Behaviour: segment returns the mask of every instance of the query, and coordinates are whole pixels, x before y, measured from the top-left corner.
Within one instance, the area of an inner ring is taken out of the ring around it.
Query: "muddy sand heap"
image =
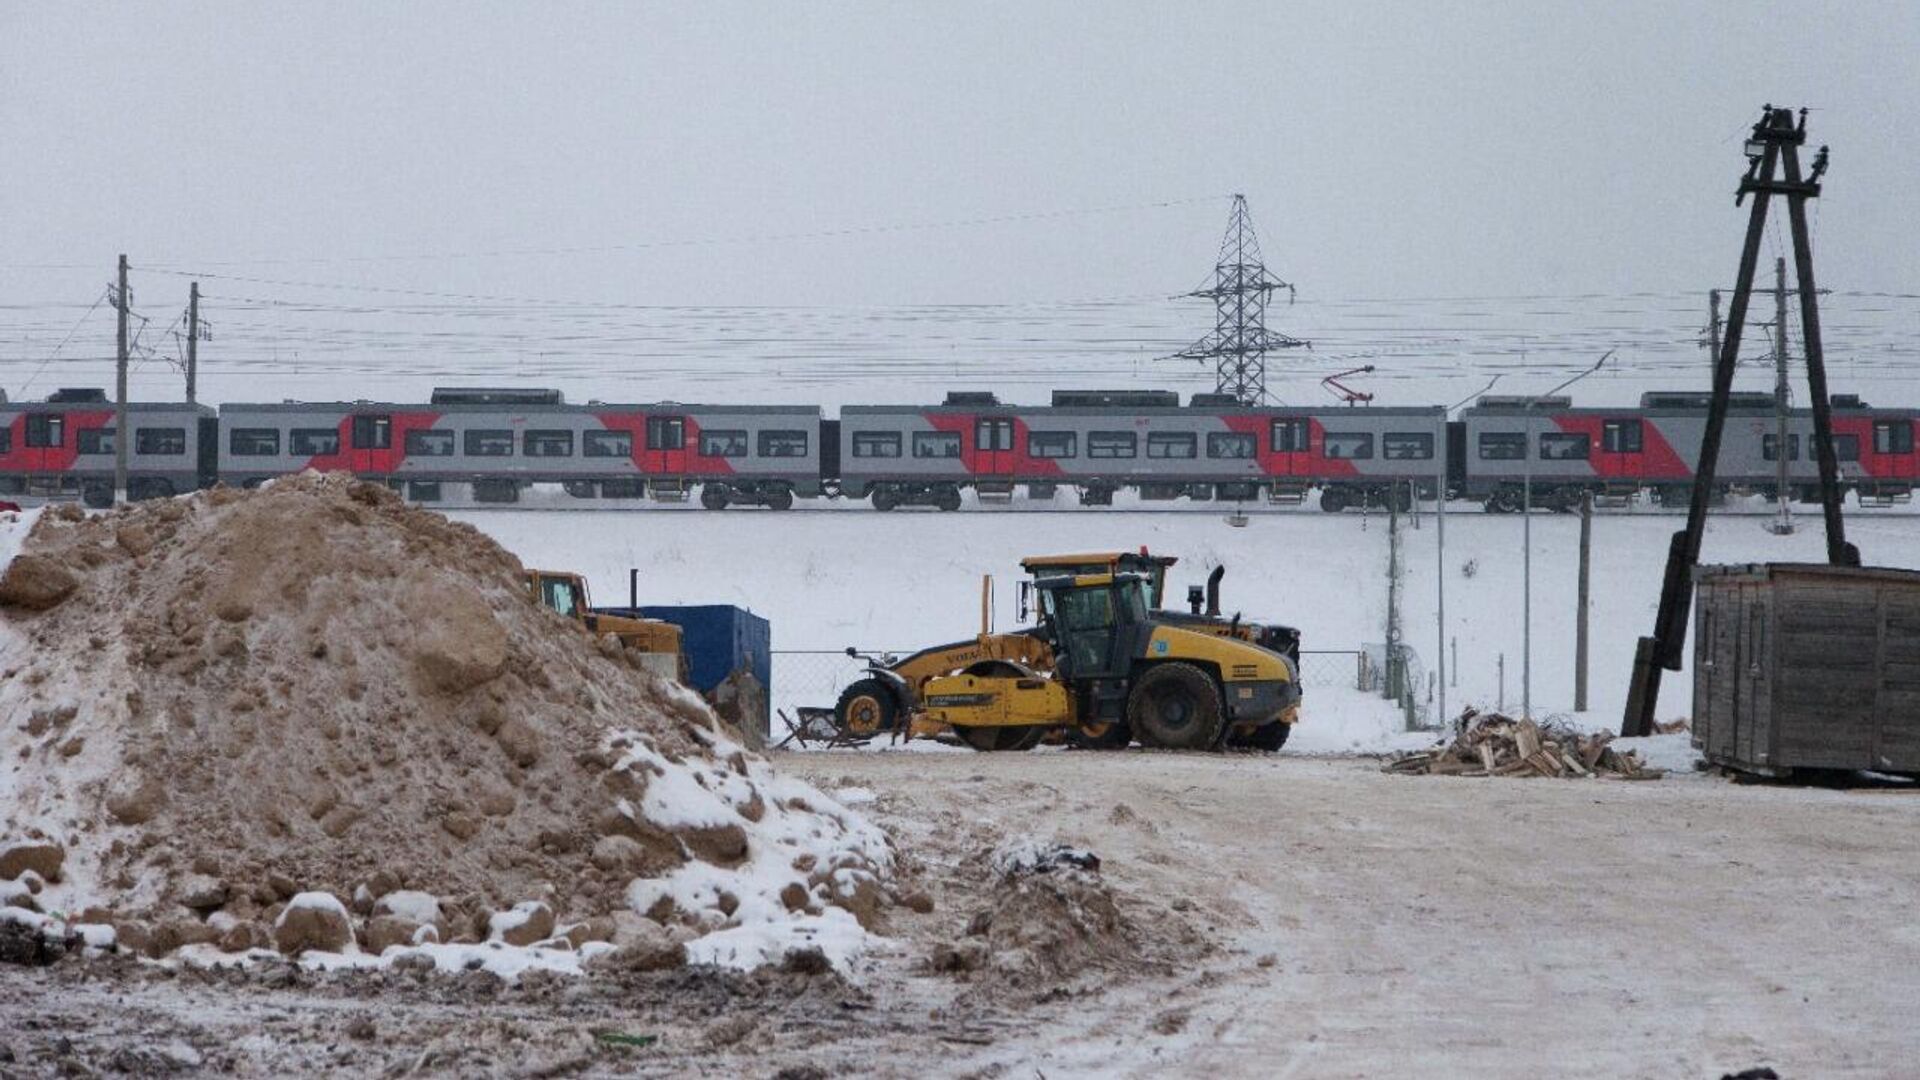
[[[0,582],[0,923],[65,924],[155,956],[177,948],[375,953],[395,946],[447,962],[454,943],[544,944],[551,953],[649,965],[688,959],[752,966],[813,944],[837,962],[854,953],[885,907],[893,855],[880,832],[807,784],[778,775],[689,692],[630,665],[619,647],[528,601],[518,560],[473,528],[410,506],[382,487],[309,474],[247,492],[219,489],[88,517],[69,507],[46,512]]]

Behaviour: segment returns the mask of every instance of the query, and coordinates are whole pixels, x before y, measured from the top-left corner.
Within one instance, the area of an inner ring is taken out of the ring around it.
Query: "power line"
[[[103,290],[88,309],[67,333],[22,385],[20,393],[24,396],[43,371],[71,340],[73,336],[98,307],[107,300],[108,292]]]
[[[902,222],[812,230],[654,240],[618,244],[487,249],[467,251],[303,258],[277,258],[201,261],[197,265],[219,267],[325,265],[589,255],[695,247],[744,245],[1001,225],[1184,207],[1221,201],[1229,196],[1212,195],[1196,197],[1094,207],[1058,209],[923,222]],[[161,263],[146,269],[158,269]]]

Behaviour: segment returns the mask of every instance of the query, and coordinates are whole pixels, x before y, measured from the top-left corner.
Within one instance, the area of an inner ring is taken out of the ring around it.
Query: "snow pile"
[[[18,553],[42,512],[40,507],[17,512],[12,511],[0,512],[0,573],[4,571]]]
[[[240,954],[269,947],[322,959],[462,948],[566,951],[577,969],[589,942],[638,951],[651,966],[688,958],[750,966],[814,944],[842,963],[860,950],[890,898],[891,850],[878,830],[810,786],[777,774],[693,695],[638,668],[619,647],[528,601],[518,561],[474,529],[407,506],[382,487],[308,474],[247,493],[217,490],[92,516],[50,510],[0,582],[0,595],[34,598],[0,607],[0,840],[34,841],[62,851],[65,873],[27,901],[33,909],[115,927],[122,944],[156,956],[184,946]]]

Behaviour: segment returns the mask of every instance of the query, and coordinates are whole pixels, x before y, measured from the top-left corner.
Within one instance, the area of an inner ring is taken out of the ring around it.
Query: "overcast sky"
[[[1741,138],[1763,102],[1812,106],[1813,139],[1833,145],[1833,166],[1815,217],[1820,283],[1839,291],[1919,294],[1920,3],[1665,3],[1593,4],[419,4],[7,5],[0,68],[0,387],[15,395],[98,374],[113,339],[105,307],[84,318],[122,251],[131,257],[147,347],[172,356],[165,331],[196,272],[208,293],[210,398],[260,393],[279,364],[307,379],[423,385],[459,373],[591,381],[601,367],[651,377],[677,395],[698,394],[704,364],[735,377],[761,363],[777,397],[886,397],[890,358],[911,379],[987,384],[1013,369],[1061,365],[1069,382],[1103,381],[1205,379],[1149,360],[1210,326],[1208,310],[1166,299],[1207,277],[1233,191],[1248,195],[1271,270],[1299,286],[1299,305],[1272,325],[1316,339],[1297,363],[1315,377],[1349,360],[1399,366],[1435,395],[1516,351],[1563,366],[1616,340],[1637,353],[1608,392],[1622,395],[1684,355],[1677,343],[1704,322],[1705,289],[1731,283],[1745,215],[1731,205]],[[1833,297],[1837,335],[1884,359],[1912,349],[1920,302]],[[579,303],[563,320],[400,291]],[[727,313],[610,316],[612,304],[736,308]],[[947,304],[1034,305],[962,316],[893,310]],[[139,385],[158,395],[178,379],[150,360]],[[802,320],[764,308],[826,307]]]

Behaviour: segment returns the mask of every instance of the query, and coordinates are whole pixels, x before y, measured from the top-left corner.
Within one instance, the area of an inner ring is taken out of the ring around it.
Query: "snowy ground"
[[[1371,760],[1130,752],[997,755],[842,752],[783,756],[783,765],[828,791],[848,791],[919,863],[934,910],[892,915],[893,948],[860,967],[855,982],[694,969],[607,981],[535,980],[506,988],[480,975],[424,980],[389,974],[231,976],[94,965],[0,969],[0,1048],[37,1072],[189,1061],[243,1073],[686,1075],[787,1075],[1133,1077],[1475,1076],[1480,1077],[1711,1077],[1767,1064],[1787,1077],[1903,1076],[1919,1055],[1920,942],[1907,911],[1920,886],[1920,797],[1894,789],[1818,790],[1738,785],[1692,773],[1647,783],[1387,776]],[[1125,918],[1146,937],[1199,923],[1218,944],[1180,969],[1021,1001],[918,966],[938,942],[955,940],[985,901],[974,856],[1012,836],[1051,837],[1098,853]],[[645,1049],[595,1043],[602,1031],[657,1037]]]

